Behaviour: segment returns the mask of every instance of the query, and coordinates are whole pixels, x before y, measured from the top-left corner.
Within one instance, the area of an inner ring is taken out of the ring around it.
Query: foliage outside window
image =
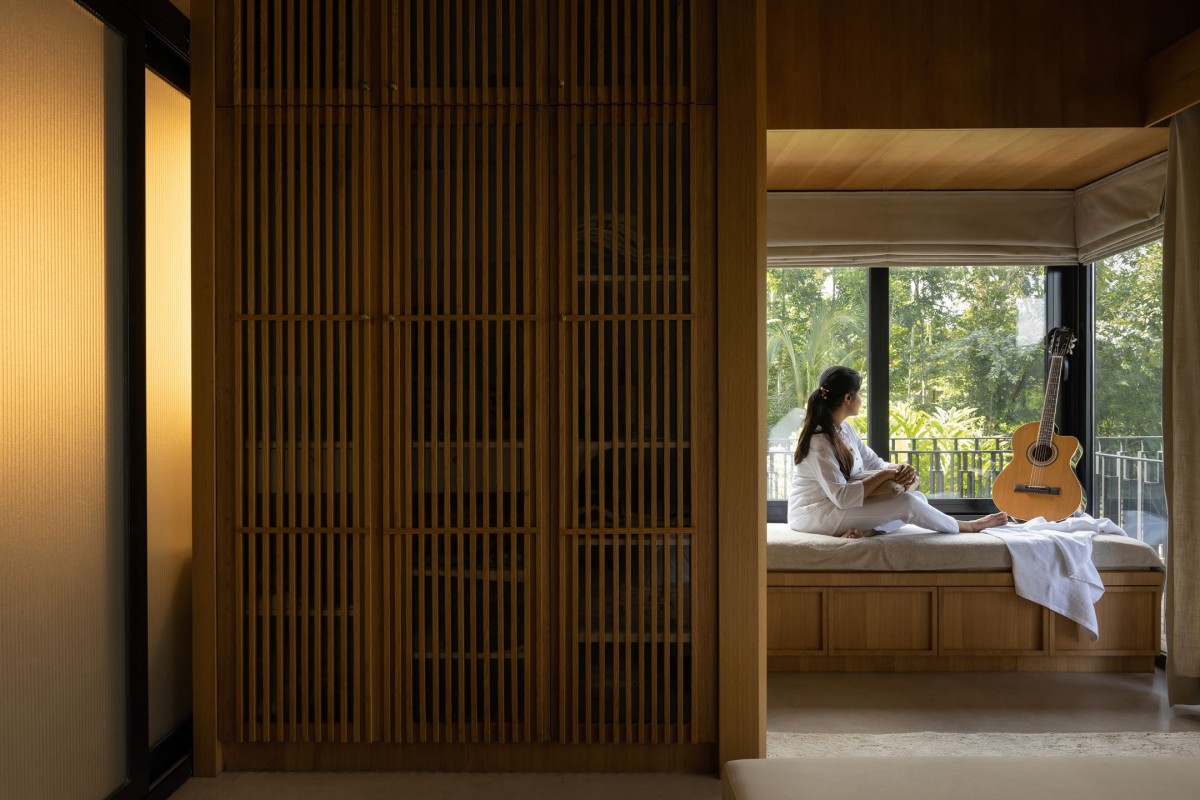
[[[923,489],[933,498],[990,498],[993,479],[1011,459],[1010,436],[1017,427],[1040,417],[1044,392],[1044,340],[1046,325],[1043,267],[979,267],[893,268],[889,273],[890,362],[889,443],[892,461],[912,463],[921,477]]]
[[[1162,449],[1162,241],[1138,247],[1096,263],[1095,412],[1095,469],[1096,513],[1117,521],[1130,534],[1156,547],[1164,557],[1167,532]]]
[[[844,364],[865,373],[867,270],[859,268],[813,269],[768,269],[767,279],[768,443],[768,500],[786,500],[791,477],[792,456],[803,420],[805,403],[823,369],[832,364]],[[862,412],[853,420],[861,434],[865,433],[867,397]]]

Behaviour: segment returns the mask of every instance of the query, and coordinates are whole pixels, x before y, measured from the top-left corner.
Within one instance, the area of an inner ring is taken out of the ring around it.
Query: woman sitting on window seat
[[[808,398],[804,423],[794,456],[794,469],[788,504],[788,523],[793,530],[849,538],[864,538],[908,522],[937,532],[976,532],[1008,523],[1008,517],[1002,512],[969,521],[959,521],[932,507],[925,496],[916,490],[917,476],[912,466],[889,464],[865,445],[846,419],[859,413],[862,401],[860,373],[845,366],[833,366],[821,373],[818,387]],[[894,481],[905,490],[890,497],[870,497],[886,481]]]

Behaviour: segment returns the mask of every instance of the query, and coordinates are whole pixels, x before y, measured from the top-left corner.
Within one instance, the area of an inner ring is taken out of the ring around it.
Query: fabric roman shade
[[[907,191],[885,192],[771,192],[767,202],[768,266],[793,266],[1051,264],[1094,261],[1162,235],[1162,206],[1166,161],[1163,153],[1075,191]]]
[[[1093,262],[1163,236],[1163,210],[1166,179],[1167,153],[1162,153],[1075,191],[1075,211],[1078,260],[1082,263]]]

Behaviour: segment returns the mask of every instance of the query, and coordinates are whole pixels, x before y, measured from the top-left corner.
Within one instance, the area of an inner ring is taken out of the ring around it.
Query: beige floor
[[[768,683],[768,730],[807,733],[988,732],[1031,732],[1200,731],[1200,706],[1168,706],[1163,672],[1146,674],[996,673],[825,674],[771,673]]]
[[[886,733],[915,731],[984,732],[1200,731],[1200,707],[1168,707],[1162,672],[1151,675],[1029,674],[817,674],[771,673],[768,682],[768,729],[774,731],[847,733]],[[676,775],[381,774],[279,774],[245,773],[223,775],[215,779],[191,779],[172,797],[181,800],[379,800],[395,798],[446,800],[534,800],[556,798],[577,800],[718,800],[720,784],[711,777]]]

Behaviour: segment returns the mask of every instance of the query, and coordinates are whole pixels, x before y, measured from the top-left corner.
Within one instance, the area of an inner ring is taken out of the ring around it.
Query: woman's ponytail
[[[817,433],[827,435],[834,447],[835,454],[844,476],[848,478],[853,464],[853,455],[838,433],[833,418],[833,411],[843,403],[845,395],[856,393],[861,387],[861,375],[853,369],[842,366],[833,366],[821,373],[817,388],[808,396],[804,421],[794,456],[794,463],[799,464],[809,453],[812,436]]]

